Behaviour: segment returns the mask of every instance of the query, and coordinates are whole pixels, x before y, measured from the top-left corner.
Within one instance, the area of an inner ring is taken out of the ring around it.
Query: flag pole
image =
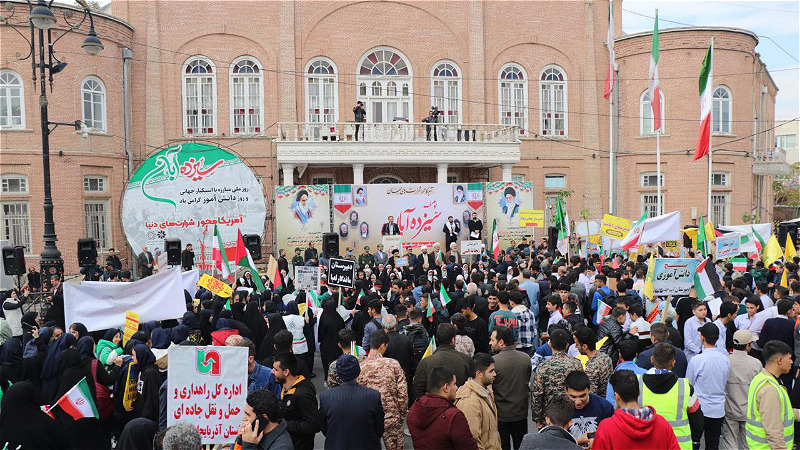
[[[662,123],[660,107],[660,101],[657,107],[659,110],[659,123],[655,124],[655,116],[656,118],[655,110],[653,111],[654,123],[654,127],[658,127],[656,134],[657,180],[657,203],[658,215],[663,214],[662,193],[661,161],[660,154],[660,135],[663,130]],[[656,22],[656,26],[657,28],[658,9],[655,10]],[[650,100],[652,105],[654,100],[652,92]]]
[[[713,117],[713,107],[712,105],[711,120],[711,125],[709,128],[709,140],[708,163],[708,179],[707,188],[708,192],[707,203],[707,216],[710,220],[712,213],[711,209],[712,207],[712,153]],[[711,55],[711,67],[710,69],[708,86],[713,90],[713,75],[714,59],[713,55],[714,37],[711,37],[710,53]],[[713,102],[713,91],[712,93],[712,104]]]

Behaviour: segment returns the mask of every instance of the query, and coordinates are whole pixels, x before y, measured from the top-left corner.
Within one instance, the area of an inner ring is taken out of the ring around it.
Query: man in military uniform
[[[300,247],[296,247],[295,250],[295,254],[292,259],[291,262],[293,267],[300,267],[304,266],[305,262],[304,258],[301,254],[302,250]]]
[[[364,252],[359,256],[358,263],[362,270],[368,266],[374,267],[374,260],[373,256],[370,252],[369,246],[364,246]]]
[[[384,414],[385,430],[383,436],[384,445],[387,450],[402,450],[404,445],[403,424],[408,405],[408,391],[404,373],[400,365],[395,359],[382,357],[389,341],[388,335],[381,330],[377,330],[370,335],[370,349],[369,356],[361,362],[361,373],[357,380],[360,385],[377,390],[380,394]]]
[[[541,429],[545,424],[545,412],[550,401],[555,395],[565,393],[565,382],[566,376],[569,372],[582,369],[582,365],[578,359],[566,355],[566,351],[570,343],[570,335],[565,330],[557,329],[550,334],[550,343],[553,353],[551,357],[538,365],[531,390],[531,400],[532,419]]]

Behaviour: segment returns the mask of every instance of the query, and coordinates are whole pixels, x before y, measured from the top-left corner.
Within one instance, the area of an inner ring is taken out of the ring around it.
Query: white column
[[[512,172],[513,164],[502,164],[502,173],[500,182],[501,181],[511,181],[512,177]]]
[[[289,186],[293,185],[293,177],[295,166],[294,164],[286,163],[282,164],[284,185],[288,185]]]
[[[362,164],[356,163],[352,165],[353,167],[353,184],[363,184],[364,182],[363,180],[364,164]]]
[[[437,183],[442,184],[447,183],[447,176],[448,164],[446,163],[439,163],[441,164],[437,164]]]

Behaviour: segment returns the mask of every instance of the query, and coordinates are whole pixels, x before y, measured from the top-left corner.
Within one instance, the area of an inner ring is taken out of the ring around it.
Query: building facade
[[[75,267],[74,243],[83,236],[96,237],[102,249],[126,247],[119,216],[121,196],[129,171],[161,146],[187,140],[211,142],[240,154],[261,180],[268,203],[264,250],[273,251],[273,186],[281,184],[333,184],[441,182],[533,181],[535,210],[551,207],[558,192],[571,191],[566,204],[572,216],[599,220],[608,212],[631,219],[656,212],[655,138],[646,93],[651,34],[622,35],[620,14],[614,22],[619,85],[616,109],[602,95],[608,56],[606,48],[607,1],[517,2],[303,2],[150,2],[114,0],[110,13],[96,19],[97,32],[106,45],[103,53],[93,58],[80,52],[80,33],[72,33],[59,42],[59,57],[70,66],[56,78],[50,109],[52,120],[83,120],[89,129],[82,133],[59,129],[51,135],[56,223],[67,268]],[[771,177],[786,165],[774,151],[774,104],[776,87],[755,50],[757,36],[745,30],[701,27],[661,31],[660,77],[664,100],[664,132],[661,137],[663,210],[681,210],[686,224],[706,213],[706,160],[691,162],[699,126],[697,75],[711,36],[715,37],[713,222],[740,223],[743,214],[759,212],[766,221],[771,211]],[[0,120],[3,236],[27,246],[32,259],[41,251],[42,204],[37,95],[29,79],[30,63],[14,57],[27,46],[11,25],[0,26],[0,91],[9,106]],[[616,209],[609,211],[610,132],[616,133]],[[130,142],[126,149],[123,97],[130,98]],[[355,102],[364,102],[366,123],[354,124]],[[121,76],[126,61],[130,69],[130,88],[125,93]],[[17,17],[27,17],[27,4],[13,1]],[[440,114],[435,125],[425,121],[434,105]]]

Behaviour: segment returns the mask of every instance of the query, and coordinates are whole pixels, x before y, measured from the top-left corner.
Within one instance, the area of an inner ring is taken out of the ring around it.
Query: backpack
[[[406,335],[409,339],[411,341],[413,357],[415,361],[419,361],[429,345],[429,337],[427,331],[422,327],[415,327],[411,329],[403,328],[402,334]]]

